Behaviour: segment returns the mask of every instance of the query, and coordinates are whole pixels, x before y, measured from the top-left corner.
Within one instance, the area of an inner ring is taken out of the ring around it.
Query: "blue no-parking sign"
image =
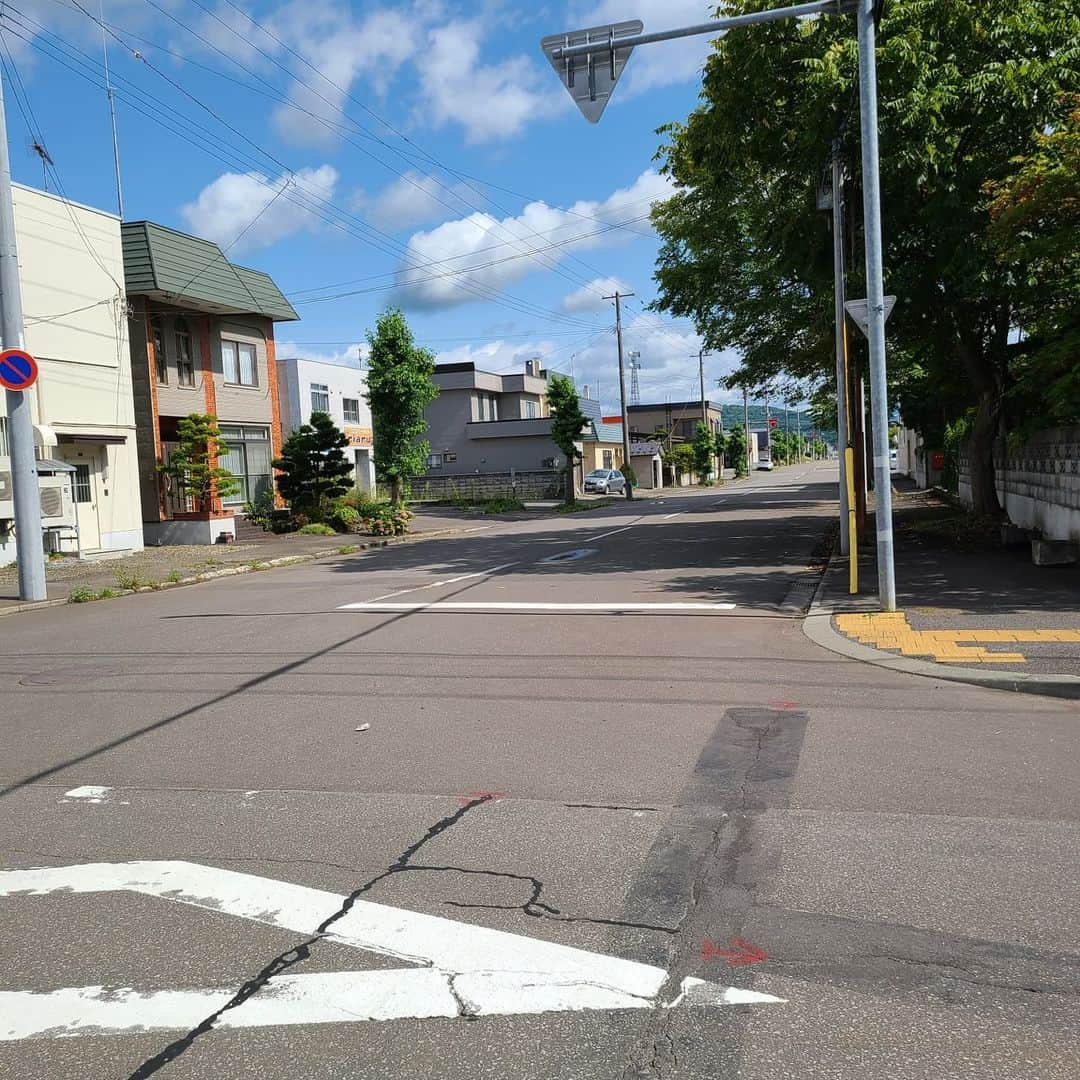
[[[38,366],[33,357],[23,350],[17,349],[11,349],[0,352],[0,385],[14,391],[24,391],[33,385],[38,376]]]

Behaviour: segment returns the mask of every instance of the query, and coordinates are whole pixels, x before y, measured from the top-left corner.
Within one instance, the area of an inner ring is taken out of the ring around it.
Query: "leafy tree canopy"
[[[423,436],[427,429],[424,410],[438,395],[438,388],[432,378],[434,371],[434,355],[429,351],[415,345],[413,335],[402,312],[396,309],[388,309],[377,318],[375,330],[366,336],[370,346],[366,398],[372,413],[374,449],[373,454],[377,475],[391,484],[391,502],[400,505],[408,479],[423,473],[430,446]]]
[[[1031,253],[1004,247],[992,235],[988,185],[1007,181],[1016,168],[1013,158],[1037,151],[1040,135],[1055,125],[1061,93],[1080,91],[1080,12],[1074,4],[1021,0],[894,0],[886,7],[878,47],[882,193],[887,291],[900,297],[888,326],[890,376],[906,419],[926,428],[970,406],[977,408],[971,448],[973,489],[979,510],[996,510],[991,452],[1001,398],[1002,375],[1012,360]],[[833,370],[832,257],[828,217],[817,210],[817,196],[834,138],[844,134],[849,200],[850,296],[866,295],[861,273],[858,128],[857,54],[853,16],[769,24],[733,31],[716,42],[704,76],[703,103],[684,123],[668,127],[662,166],[680,188],[653,213],[664,242],[658,260],[659,308],[693,319],[709,350],[736,349],[744,360],[732,384],[766,385],[784,373],[826,384]],[[734,0],[726,6],[732,12],[761,9],[765,0]]]
[[[548,403],[552,416],[551,439],[566,458],[565,473],[565,498],[568,503],[574,499],[573,472],[575,463],[582,459],[582,453],[576,444],[580,441],[583,431],[590,423],[589,418],[581,411],[579,397],[573,382],[565,375],[553,374],[548,382]]]

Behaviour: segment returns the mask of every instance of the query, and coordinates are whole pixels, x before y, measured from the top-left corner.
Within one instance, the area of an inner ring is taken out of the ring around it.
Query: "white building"
[[[366,373],[358,368],[295,357],[277,359],[283,440],[291,432],[309,420],[313,411],[327,412],[349,440],[355,466],[356,484],[363,491],[375,492],[372,419],[365,397],[367,390]]]
[[[128,316],[119,218],[111,214],[62,200],[58,196],[15,184],[14,207],[25,322],[25,346],[38,362],[41,375],[30,393],[37,457],[70,464],[78,528],[56,526],[50,533],[50,544],[59,550],[93,556],[120,555],[143,548],[128,334]],[[15,561],[15,538],[0,493],[0,564]],[[3,398],[0,394],[0,478],[10,471]],[[45,474],[62,475],[43,460],[40,479],[43,488],[49,483]]]

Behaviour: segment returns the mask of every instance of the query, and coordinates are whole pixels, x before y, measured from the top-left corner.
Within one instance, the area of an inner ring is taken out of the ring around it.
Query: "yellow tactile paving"
[[[928,656],[941,663],[1025,663],[1026,657],[1020,652],[993,652],[977,644],[1066,642],[1080,644],[1080,629],[950,629],[920,630],[912,628],[902,612],[837,615],[835,620],[839,630],[860,643],[883,649],[898,650],[904,656]]]

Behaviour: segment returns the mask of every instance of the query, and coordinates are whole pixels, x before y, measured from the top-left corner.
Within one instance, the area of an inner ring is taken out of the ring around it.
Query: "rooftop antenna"
[[[43,142],[37,139],[31,139],[30,146],[31,151],[37,154],[41,161],[43,176],[43,190],[48,192],[48,167],[55,165]]]
[[[118,215],[123,221],[124,213],[121,179],[114,91],[112,86],[109,66],[107,38],[103,12],[103,0],[99,0],[99,21],[102,37],[105,86],[109,106],[113,146],[114,166]]]

